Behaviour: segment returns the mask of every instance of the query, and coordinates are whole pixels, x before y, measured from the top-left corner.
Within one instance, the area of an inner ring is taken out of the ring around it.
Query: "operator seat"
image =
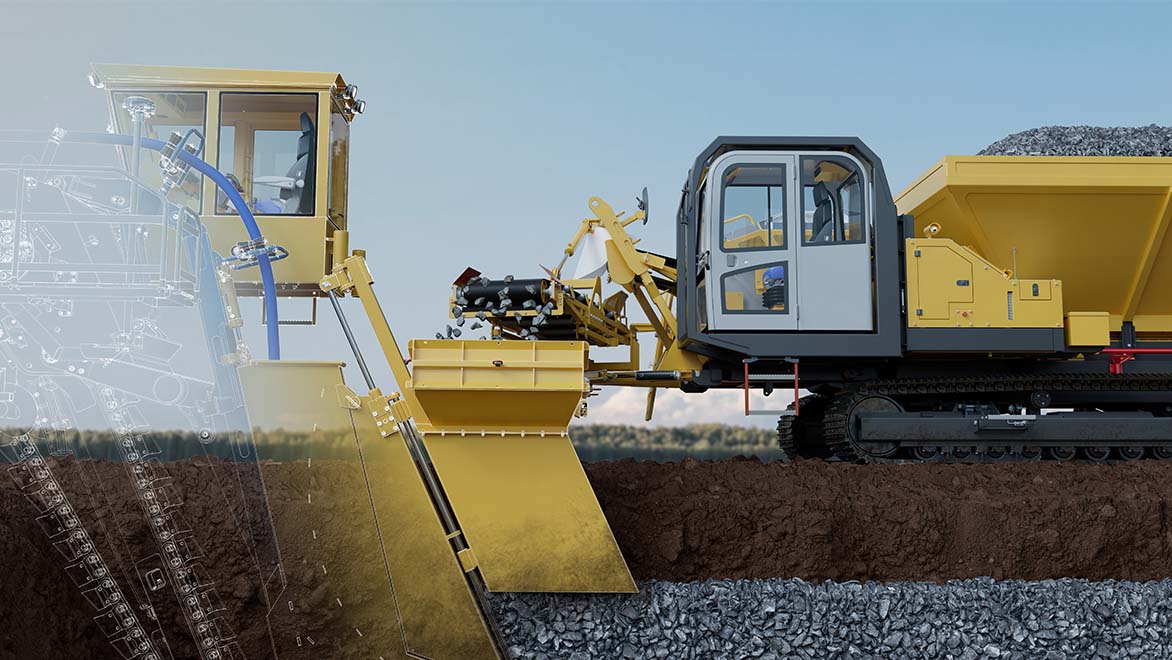
[[[833,197],[829,192],[825,182],[820,181],[815,184],[812,191],[815,207],[812,224],[813,236],[811,242],[815,243],[832,241],[833,235],[835,215]]]
[[[296,162],[286,175],[294,180],[294,185],[290,188],[282,190],[281,196],[284,201],[284,214],[312,215],[315,195],[316,155],[316,131],[312,120],[308,113],[302,112],[300,116],[301,135],[298,142]]]

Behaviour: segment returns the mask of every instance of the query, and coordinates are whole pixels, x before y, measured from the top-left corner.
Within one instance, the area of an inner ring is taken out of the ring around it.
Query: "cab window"
[[[856,243],[865,241],[863,176],[856,164],[848,158],[836,156],[802,157],[801,163],[802,179],[803,243],[810,245]]]
[[[785,164],[735,164],[724,170],[721,195],[722,249],[726,251],[767,249],[771,248],[784,249],[786,245],[785,219]]]
[[[722,308],[723,313],[753,313],[788,314],[789,306],[787,281],[788,261],[761,264],[743,269],[731,271],[721,276]]]
[[[255,215],[314,215],[314,205],[316,174],[317,98],[314,94],[252,93],[222,93],[218,168],[240,192]],[[236,209],[222,192],[217,195],[216,214],[237,214]]]
[[[129,116],[121,107],[130,96],[141,96],[149,98],[155,105],[155,113],[145,121],[143,133],[145,137],[167,142],[173,132],[185,135],[192,130],[198,131],[200,145],[205,132],[206,98],[204,93],[152,91],[148,92],[117,92],[112,95],[115,119],[119,133],[131,134],[132,130]],[[184,179],[183,184],[167,193],[170,199],[196,210],[200,209],[201,189],[200,175],[193,173]],[[162,179],[157,167],[144,166],[140,170],[140,179],[155,189],[162,184]],[[126,161],[125,166],[129,168],[129,148],[123,150]],[[143,163],[154,162],[144,158]]]

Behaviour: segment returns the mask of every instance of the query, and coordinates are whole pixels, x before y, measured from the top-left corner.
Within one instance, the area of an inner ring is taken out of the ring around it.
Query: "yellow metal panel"
[[[1172,188],[1164,199],[1164,207],[1160,217],[1153,226],[1150,238],[1143,247],[1143,255],[1124,314],[1124,318],[1131,318],[1134,322],[1138,332],[1142,334],[1166,334],[1165,328],[1172,324],[1172,297],[1163,295],[1172,284],[1172,233],[1167,231],[1172,220]],[[1148,321],[1153,317],[1158,320],[1154,324]]]
[[[384,438],[370,411],[371,401],[350,391],[342,382],[341,362],[260,361],[240,370],[251,423],[261,431],[274,431],[271,442],[257,441],[259,459],[292,464],[280,473],[303,474],[305,479],[279,481],[272,496],[303,503],[275,522],[285,568],[300,575],[269,605],[273,626],[292,633],[274,640],[281,656],[302,654],[305,634],[313,636],[315,650],[330,658],[358,652],[362,657],[401,660],[412,658],[492,660],[498,657],[491,632],[479,611],[460,562],[449,543],[416,465],[397,431]],[[307,439],[291,444],[286,431],[311,432]],[[310,631],[296,628],[310,612],[315,625]]]
[[[409,390],[428,419],[417,422],[439,479],[490,591],[633,592],[635,586],[565,430],[588,386],[584,378],[587,343],[576,341],[503,341],[413,340],[409,346],[412,368]]]
[[[909,321],[950,320],[950,306],[954,303],[972,303],[972,264],[951,241],[917,246],[914,242],[908,246],[911,260],[915,263],[915,287],[909,286],[909,299],[915,307],[914,312],[909,314]]]
[[[473,551],[490,592],[636,592],[635,585],[568,436],[449,436],[427,435],[423,439],[460,525]],[[526,407],[513,410],[515,415],[528,415],[533,409]]]
[[[355,414],[356,427],[371,496],[385,548],[384,557],[391,574],[398,616],[411,657],[487,660],[497,658],[492,641],[492,634],[480,614],[464,573],[469,570],[452,550],[420,474],[399,432],[383,438],[374,418],[364,409]],[[383,614],[389,618],[393,612],[389,610]]]
[[[1141,337],[1166,334],[1172,326],[1172,299],[1164,293],[1172,283],[1172,239],[1166,230],[1172,217],[1172,158],[1130,157],[1040,157],[950,156],[940,161],[896,198],[898,211],[915,215],[917,235],[931,222],[942,226],[938,236],[970,247],[985,259],[1032,277],[1061,279],[1066,307],[1076,310],[1104,310],[1110,314],[1113,332],[1123,320],[1133,320]]]
[[[163,88],[244,88],[274,87],[292,89],[304,89],[327,90],[342,80],[337,73],[219,68],[146,65],[94,64],[92,68],[106,88],[131,88],[140,89]]]
[[[1172,338],[1172,315],[1138,315],[1134,317],[1134,323],[1138,333],[1142,333],[1145,338],[1156,339],[1168,339]],[[1116,321],[1114,317],[1112,319],[1112,328],[1116,327]]]
[[[273,270],[279,293],[282,284],[301,284],[313,287],[313,291],[318,291],[318,283],[327,272],[326,220],[324,216],[313,217],[293,216],[255,216],[263,237],[272,245],[279,245],[287,249],[291,255],[287,258],[273,263]],[[222,255],[228,255],[233,245],[249,238],[238,216],[205,216],[200,217],[207,228],[212,248]],[[235,275],[236,282],[260,282],[259,269],[254,268],[237,271]]]
[[[239,371],[246,398],[251,427],[268,430],[333,432],[350,430],[352,426],[351,414],[338,397],[337,385],[342,383],[341,370],[344,365],[340,362],[287,360],[273,361],[260,360],[244,367]]]
[[[439,340],[412,340],[409,344],[412,366],[411,389],[428,420],[418,422],[423,433],[563,433],[588,386],[584,378],[587,344],[579,341]]]
[[[330,130],[332,101],[329,94],[319,94],[317,98],[317,117],[315,155],[315,202],[314,209],[319,216],[328,217],[331,160],[330,153]],[[332,257],[332,251],[327,251],[328,256]]]
[[[744,293],[735,291],[725,291],[725,306],[731,310],[745,310],[744,299]]]
[[[906,249],[908,296],[909,306],[908,327],[1063,328],[1063,308],[1062,283],[1056,280],[1017,280],[967,248],[947,239],[933,238],[929,239],[908,239]]]
[[[288,361],[284,362],[258,362],[239,371],[258,459],[270,464],[265,474],[266,497],[283,505],[270,508],[284,574],[297,575],[284,584],[283,575],[275,575],[265,589],[270,593],[269,616],[271,627],[295,633],[273,637],[278,656],[297,655],[296,635],[311,633],[322,652],[330,656],[355,651],[367,657],[405,658],[403,638],[393,615],[395,602],[384,564],[377,526],[362,478],[345,478],[362,472],[349,410],[340,406],[335,386],[341,382],[341,363]],[[319,603],[340,600],[342,604],[325,614]],[[302,629],[306,616],[314,620],[312,632]],[[295,443],[287,432],[298,432]],[[354,634],[355,629],[363,631],[362,638]]]
[[[1072,312],[1066,315],[1065,339],[1067,346],[1090,347],[1098,347],[1110,345],[1110,318],[1107,312]]]

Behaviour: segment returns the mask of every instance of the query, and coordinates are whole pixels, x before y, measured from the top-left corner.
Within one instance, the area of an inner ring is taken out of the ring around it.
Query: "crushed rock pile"
[[[986,147],[977,155],[1040,156],[1172,156],[1172,127],[1153,124],[1147,126],[1137,127],[1049,126],[1035,128],[1012,134]]]
[[[1172,654],[1172,628],[1168,625],[1172,603],[1172,580],[1144,583],[1066,579],[1034,582],[982,579],[945,583],[810,583],[797,579],[644,583],[640,594],[629,596],[497,594],[491,598],[497,621],[514,658],[542,660],[643,659],[842,658],[944,658],[970,660],[982,658],[1165,658]]]

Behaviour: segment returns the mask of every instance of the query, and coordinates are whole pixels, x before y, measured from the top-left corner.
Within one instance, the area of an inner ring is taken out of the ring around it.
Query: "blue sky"
[[[264,2],[134,3],[1,0],[0,55],[9,66],[4,109],[8,126],[100,128],[105,126],[101,95],[83,81],[91,61],[339,71],[358,86],[369,107],[354,125],[351,182],[352,246],[367,249],[379,290],[400,339],[430,336],[445,324],[447,285],[467,264],[493,275],[529,275],[556,260],[593,194],[626,208],[643,185],[650,188],[653,220],[641,231],[647,248],[670,253],[674,246],[672,221],[681,183],[696,153],[718,134],[859,135],[883,158],[895,192],[944,154],[972,153],[1010,132],[1047,124],[1137,125],[1169,122],[1170,6],[1158,3],[634,3],[422,3]],[[286,356],[347,359],[335,325],[327,316],[318,328],[285,331]],[[691,406],[708,418],[733,419],[713,398],[711,408]]]

